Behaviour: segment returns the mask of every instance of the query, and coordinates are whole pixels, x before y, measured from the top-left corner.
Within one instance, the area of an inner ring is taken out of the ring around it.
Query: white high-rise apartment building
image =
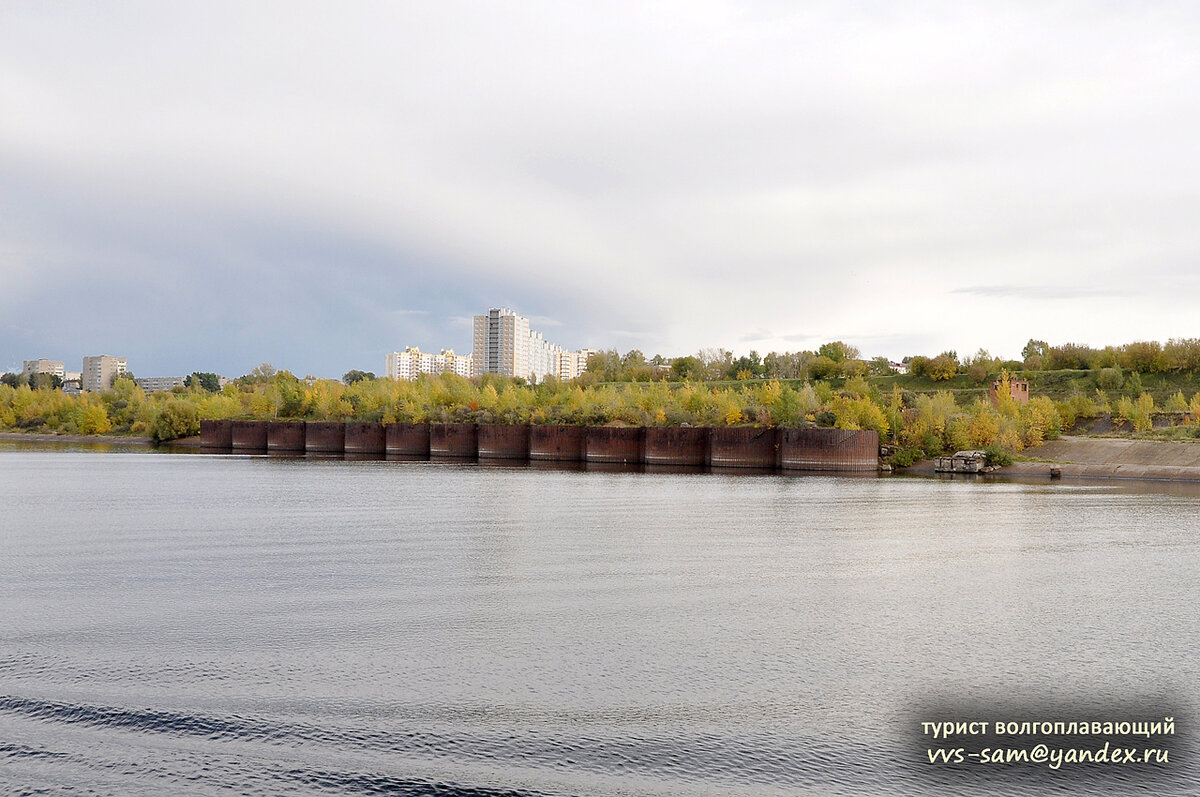
[[[475,374],[491,373],[512,377],[528,378],[530,373],[529,360],[530,336],[529,319],[517,315],[507,308],[491,308],[487,315],[474,316],[474,344],[472,356]]]
[[[389,378],[396,380],[413,380],[423,373],[434,374],[453,373],[466,377],[472,376],[472,359],[464,355],[456,355],[452,349],[443,349],[439,355],[424,353],[415,347],[406,347],[405,352],[392,352],[386,356],[386,373]]]
[[[476,374],[492,373],[539,382],[551,375],[564,380],[577,378],[585,370],[587,359],[595,350],[584,350],[569,352],[562,347],[546,341],[542,334],[531,330],[528,318],[518,315],[506,308],[491,308],[487,314],[474,317],[474,346],[472,358]]]
[[[111,388],[113,380],[126,372],[126,359],[105,355],[99,356],[87,356],[83,358],[82,379],[82,390],[96,392]]]

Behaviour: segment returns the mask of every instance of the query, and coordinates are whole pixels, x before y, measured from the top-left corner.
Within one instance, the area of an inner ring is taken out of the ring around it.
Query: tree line
[[[760,353],[754,350],[740,357],[725,348],[701,349],[696,354],[668,359],[659,354],[649,358],[637,348],[623,355],[615,350],[600,351],[589,359],[584,384],[601,382],[714,381],[762,379],[815,380],[889,375],[902,371],[937,382],[963,376],[980,385],[996,378],[1004,369],[1011,373],[1022,371],[1081,370],[1142,373],[1200,373],[1200,339],[1174,338],[1166,342],[1142,341],[1100,348],[1074,343],[1051,345],[1041,340],[1029,340],[1022,350],[1020,359],[1005,359],[980,348],[975,354],[961,357],[953,349],[934,355],[907,355],[895,365],[885,357],[863,358],[859,349],[842,341],[830,341],[813,350]],[[1110,390],[1114,376],[1110,372],[1108,379]]]

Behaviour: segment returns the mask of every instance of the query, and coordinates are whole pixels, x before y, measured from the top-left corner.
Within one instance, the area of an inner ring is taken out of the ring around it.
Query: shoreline
[[[150,437],[109,435],[89,435],[42,433],[0,432],[0,442],[39,442],[62,443],[85,443],[122,444],[153,447],[154,443]]]
[[[1100,438],[1066,435],[1025,452],[1037,457],[998,468],[985,475],[996,477],[1041,478],[1048,480],[1106,480],[1193,483],[1200,482],[1200,441],[1145,440],[1106,437]],[[944,477],[948,475],[935,473],[933,460],[926,460],[903,471],[913,476]]]
[[[1012,463],[983,475],[1005,478],[1060,480],[1165,482],[1187,484],[1200,483],[1200,442],[1064,436],[1027,452],[1037,455],[1037,459]],[[176,439],[156,445],[150,437],[135,436],[0,432],[0,442],[125,445],[143,448],[194,450],[204,447],[200,436]],[[894,472],[899,475],[933,478],[953,477],[935,472],[932,458]],[[972,474],[953,474],[959,477]]]

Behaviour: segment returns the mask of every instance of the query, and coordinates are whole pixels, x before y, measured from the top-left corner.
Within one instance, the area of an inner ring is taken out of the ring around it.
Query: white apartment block
[[[531,330],[528,318],[518,315],[506,308],[491,308],[487,315],[474,316],[474,345],[472,360],[476,374],[492,373],[539,382],[549,376],[567,380],[577,378],[586,367],[587,359],[596,351],[586,349],[570,353],[562,347],[546,341],[542,334]]]
[[[413,380],[423,373],[432,374],[453,373],[466,377],[472,376],[472,359],[464,355],[456,355],[452,349],[443,349],[440,354],[423,353],[417,347],[406,347],[405,352],[393,352],[388,354],[386,360],[386,377],[396,380]]]
[[[528,378],[530,371],[529,355],[530,341],[529,320],[505,308],[492,308],[487,315],[474,316],[474,344],[472,357],[475,374],[490,373],[513,377],[518,376]]]
[[[60,361],[53,361],[46,359],[31,360],[23,361],[23,369],[22,374],[26,377],[36,374],[52,374],[57,376],[61,379],[65,379],[64,363]]]
[[[570,380],[580,377],[586,370],[587,362],[598,350],[584,348],[574,352],[562,351],[558,357],[558,378],[562,380]]]
[[[87,356],[83,358],[82,379],[82,387],[83,391],[97,392],[111,388],[113,380],[126,372],[126,359],[105,355],[99,356]]]

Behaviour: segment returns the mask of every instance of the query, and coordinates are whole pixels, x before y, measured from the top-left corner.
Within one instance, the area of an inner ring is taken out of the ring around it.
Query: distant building
[[[53,361],[45,359],[38,359],[23,361],[23,368],[22,375],[27,378],[32,375],[39,374],[51,374],[65,380],[64,362],[58,361]]]
[[[181,387],[185,386],[187,377],[180,376],[178,377],[157,377],[135,378],[135,384],[147,393],[165,391],[169,391],[176,387]]]
[[[443,349],[440,354],[423,353],[417,347],[407,347],[404,352],[392,352],[386,356],[386,376],[394,380],[414,380],[422,373],[431,374],[453,373],[469,378],[472,374],[472,361],[470,357],[455,354],[452,349]]]
[[[1010,394],[1013,400],[1022,404],[1028,403],[1029,399],[1029,384],[1027,380],[1010,379],[1009,384]],[[992,380],[989,390],[989,399],[993,406],[999,406],[999,395],[1002,384],[1001,380]]]
[[[890,362],[889,367],[892,371],[898,374],[903,375],[907,374],[909,370],[909,366],[905,363]]]
[[[571,380],[577,378],[586,371],[587,363],[591,356],[599,352],[593,349],[582,349],[572,352],[564,351],[559,354],[558,378],[562,380]]]
[[[475,374],[489,373],[512,377],[528,378],[530,374],[529,352],[530,338],[529,319],[518,315],[506,308],[491,308],[487,315],[474,316],[474,327],[472,360]]]
[[[90,392],[97,392],[111,388],[113,380],[126,372],[126,359],[105,355],[98,356],[88,356],[83,358],[82,379],[82,390]]]
[[[474,316],[474,328],[472,361],[475,374],[490,373],[536,381],[552,376],[561,379],[573,379],[579,376],[586,367],[587,359],[596,351],[584,349],[572,352],[547,341],[541,333],[531,330],[529,319],[506,308],[491,308],[486,315]]]

